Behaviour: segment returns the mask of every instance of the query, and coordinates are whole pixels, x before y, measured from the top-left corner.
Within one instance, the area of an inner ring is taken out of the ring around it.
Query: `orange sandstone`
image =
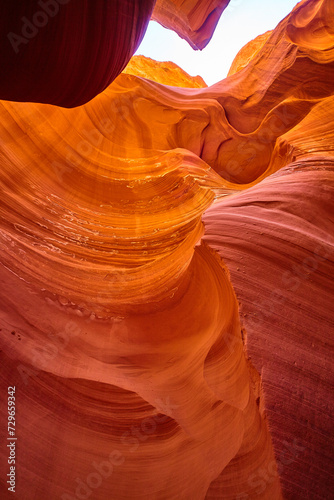
[[[333,9],[330,1],[302,1],[268,37],[253,57],[241,54],[237,72],[212,87],[196,88],[197,80],[166,63],[156,63],[156,78],[152,78],[153,62],[136,57],[114,83],[88,103],[70,110],[43,103],[0,102],[0,284],[1,394],[12,384],[17,387],[18,498],[41,500],[45,498],[144,499],[262,499],[329,498],[333,490],[332,429],[333,338],[332,287],[334,241],[332,236],[334,95]],[[1,496],[10,499],[6,484],[7,450],[0,448]],[[7,406],[0,409],[2,434],[7,420]],[[176,3],[173,7],[180,17],[174,28],[185,22]]]

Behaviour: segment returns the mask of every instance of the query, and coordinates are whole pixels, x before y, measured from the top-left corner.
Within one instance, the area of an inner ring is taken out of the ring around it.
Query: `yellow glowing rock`
[[[202,77],[198,76],[193,77],[188,74],[173,62],[162,62],[156,61],[144,56],[134,56],[124,70],[123,73],[142,77],[166,85],[171,86],[191,88],[203,88],[207,86]]]

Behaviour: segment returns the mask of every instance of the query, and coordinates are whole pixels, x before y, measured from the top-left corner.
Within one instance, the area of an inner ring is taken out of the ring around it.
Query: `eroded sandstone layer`
[[[176,32],[179,36],[187,41],[195,50],[204,48],[210,41],[217,24],[222,13],[228,5],[231,0],[157,0],[152,15],[152,19],[157,21],[163,26]]]
[[[122,74],[129,74],[137,76],[170,86],[189,88],[202,88],[207,86],[202,77],[198,76],[194,77],[188,74],[173,62],[162,62],[153,60],[149,58],[141,55],[137,55],[132,57],[129,63],[124,70]]]
[[[330,283],[333,275],[334,107],[334,7],[330,1],[302,1],[276,29],[240,52],[229,77],[209,88],[174,66],[138,58],[103,92],[82,106],[70,110],[46,104],[0,101],[0,292],[1,394],[6,396],[8,386],[16,386],[17,430],[16,496],[25,500],[63,499],[129,500],[134,499],[330,499],[334,486],[333,456],[333,290]],[[6,446],[0,448],[1,497],[11,498],[4,480],[8,471]],[[1,435],[6,440],[7,406],[1,405]]]
[[[0,100],[41,102],[66,107],[74,107],[84,104],[101,92],[121,73],[138,47],[151,17],[166,27],[175,31],[195,49],[203,49],[210,40],[221,15],[230,0],[157,0],[14,0],[0,3],[0,65],[2,72],[0,79]]]

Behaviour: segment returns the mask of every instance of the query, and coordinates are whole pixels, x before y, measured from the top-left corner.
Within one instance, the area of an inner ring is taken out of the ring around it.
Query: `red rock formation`
[[[2,73],[0,80],[0,99],[19,101],[41,102],[68,107],[78,106],[90,100],[107,87],[125,67],[138,46],[145,32],[154,4],[154,0],[85,0],[14,0],[0,3],[0,65]]]
[[[14,0],[10,2],[3,2],[0,8],[0,64],[3,76],[0,80],[0,98],[6,100],[40,102],[67,107],[74,107],[86,103],[106,88],[119,74],[125,67],[136,50],[144,34],[156,0],[97,0],[93,2],[85,0]],[[202,48],[210,41],[218,20],[230,0],[222,0],[218,2],[158,2],[155,7],[153,17],[170,29],[174,29],[194,47]]]
[[[1,203],[0,208],[0,292],[1,394],[6,395],[8,386],[17,386],[17,496],[26,500],[50,498],[139,499],[280,499],[329,498],[334,488],[332,450],[333,379],[332,292],[330,281],[333,271],[334,242],[332,237],[334,94],[333,12],[331,2],[305,1],[283,20],[246,67],[210,88],[178,88],[170,86],[189,78],[178,70],[164,86],[160,81],[165,66],[157,63],[157,81],[122,73],[110,87],[85,105],[69,110],[43,104],[0,102]],[[0,448],[1,494],[10,499],[4,479],[7,473],[7,449]],[[6,439],[7,407],[1,405],[0,431]],[[152,66],[140,61],[139,73],[149,77]]]
[[[239,71],[248,65],[252,59],[256,56],[268,39],[272,33],[272,31],[268,31],[258,36],[253,40],[249,42],[243,47],[241,49],[237,54],[233,61],[228,73],[228,77],[229,76]]]
[[[224,199],[210,208],[204,217],[206,232],[205,241],[222,255],[231,272],[231,280],[237,295],[243,325],[247,332],[246,345],[248,355],[261,376],[265,408],[277,458],[284,498],[328,498],[333,486],[333,420],[334,405],[330,395],[333,382],[333,370],[330,353],[333,348],[333,295],[331,287],[333,269],[334,241],[328,216],[333,210],[334,188],[334,167],[333,156],[310,157],[292,163],[256,186],[234,197]],[[260,467],[256,469],[258,492],[265,494],[270,478],[267,469],[265,477]],[[222,496],[209,495],[208,498],[224,498],[224,472],[210,489]]]
[[[202,50],[210,41],[217,24],[222,13],[228,5],[230,0],[161,0],[157,0],[153,13],[152,19],[157,21],[166,28],[174,30],[179,36],[187,41],[195,50],[199,49]]]
[[[140,55],[132,57],[129,63],[124,70],[122,74],[129,74],[142,77],[156,82],[171,86],[190,88],[203,88],[207,86],[201,76],[191,76],[179,67],[174,62],[163,62],[155,61],[150,58]]]
[[[68,110],[41,105],[2,103],[3,173],[2,227],[1,240],[3,301],[2,336],[4,343],[3,383],[25,388],[17,402],[18,413],[25,413],[28,422],[18,428],[17,435],[23,449],[32,450],[19,460],[24,473],[27,500],[39,492],[50,491],[49,478],[53,478],[52,495],[66,499],[81,494],[75,479],[80,479],[93,489],[96,464],[109,461],[110,454],[117,450],[115,468],[94,492],[95,498],[107,498],[112,490],[114,498],[131,498],[135,491],[138,498],[176,498],[181,490],[184,497],[203,498],[211,483],[238,452],[259,457],[256,464],[269,465],[275,477],[270,489],[273,498],[281,498],[270,437],[256,403],[260,378],[251,371],[244,355],[236,300],[226,269],[206,245],[193,249],[203,232],[200,216],[215,198],[211,188],[220,184],[219,177],[192,154],[181,150],[144,158],[124,159],[101,154],[111,149],[118,136],[102,114],[111,112],[102,101],[107,97],[110,106],[111,88],[108,96],[101,95],[83,108]],[[44,422],[36,427],[27,402],[33,395],[43,403],[40,412]],[[50,456],[50,440],[65,442],[71,451],[65,456],[60,451]],[[41,455],[48,457],[36,480],[35,468]],[[97,127],[88,128],[94,111],[100,113]],[[10,139],[7,131],[13,131],[17,147],[5,148]],[[65,437],[60,437],[68,421],[76,423]],[[169,453],[173,455],[173,465],[161,468]],[[64,415],[56,415],[55,406],[65,405]],[[99,410],[94,409],[94,393],[98,394]],[[49,153],[51,144],[56,145],[58,156]],[[83,158],[66,156],[75,150]],[[117,409],[124,404],[128,417]],[[82,408],[89,414],[80,420]],[[38,438],[40,443],[37,449],[32,445]],[[27,131],[19,133],[18,123]]]

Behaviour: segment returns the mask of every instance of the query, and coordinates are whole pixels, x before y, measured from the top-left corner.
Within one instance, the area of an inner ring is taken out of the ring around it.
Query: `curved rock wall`
[[[238,71],[212,87],[197,87],[197,81],[180,70],[158,63],[153,79],[154,63],[138,59],[104,91],[84,105],[69,110],[48,104],[1,101],[0,106],[0,285],[1,394],[15,384],[17,416],[17,496],[26,500],[89,498],[99,499],[282,499],[329,498],[333,489],[333,404],[332,327],[333,220],[334,36],[332,2],[304,1],[274,30],[253,56],[239,54]],[[7,449],[1,447],[1,495],[7,499]],[[1,405],[1,437],[7,418],[7,406]]]
[[[176,32],[180,37],[184,39],[196,50],[202,50],[210,41],[217,24],[222,13],[228,5],[230,0],[170,0],[157,0],[155,6],[152,16],[152,19],[157,21],[163,26]]]
[[[137,48],[145,32],[154,4],[154,0],[66,0],[14,0],[9,2],[2,2],[0,8],[0,64],[1,68],[0,87],[0,99],[6,100],[39,102],[68,107],[79,106],[90,100],[105,89],[122,71]]]

